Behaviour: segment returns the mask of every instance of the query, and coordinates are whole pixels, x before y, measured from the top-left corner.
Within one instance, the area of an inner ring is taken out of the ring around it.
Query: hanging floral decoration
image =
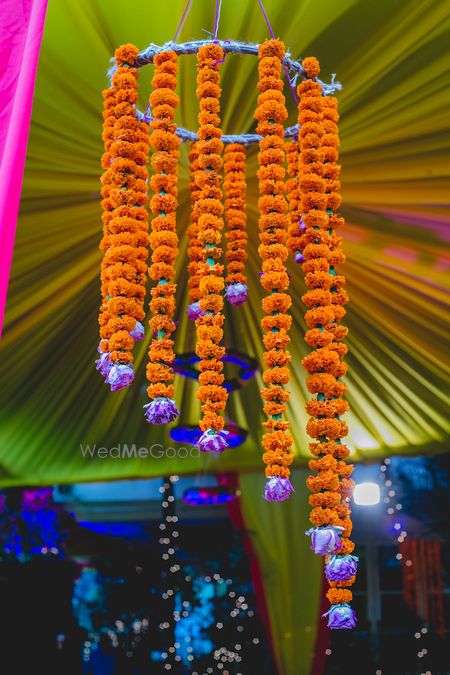
[[[311,548],[326,559],[325,575],[330,585],[328,623],[331,628],[352,628],[356,620],[350,604],[358,560],[353,554],[349,500],[353,491],[352,466],[346,463],[349,452],[342,440],[349,430],[342,417],[348,408],[344,384],[347,329],[341,324],[348,299],[339,269],[345,258],[337,231],[344,219],[336,212],[340,205],[337,99],[331,94],[341,85],[319,81],[319,64],[315,57],[293,62],[280,39],[273,38],[259,45],[245,45],[245,53],[257,55],[259,76],[255,134],[222,135],[220,109],[220,67],[227,52],[243,52],[242,43],[217,40],[217,14],[214,38],[209,42],[168,43],[162,47],[151,45],[140,53],[132,44],[118,48],[110,88],[104,93],[103,220],[100,337],[98,368],[115,391],[133,380],[132,350],[137,339],[142,339],[148,243],[152,253],[149,274],[153,282],[150,304],[152,337],[147,368],[149,402],[146,406],[145,419],[154,424],[170,423],[179,415],[174,394],[175,267],[178,251],[176,223],[179,141],[191,141],[190,162],[191,215],[188,230],[188,317],[195,321],[199,387],[197,393],[201,410],[199,449],[220,454],[228,445],[223,414],[228,396],[223,363],[226,351],[223,343],[224,299],[237,306],[247,299],[245,264],[247,259],[245,145],[258,142],[260,282],[266,294],[262,301],[264,360],[262,396],[267,417],[262,438],[267,481],[264,495],[268,501],[283,501],[291,495],[290,468],[294,455],[286,412],[289,398],[289,337],[291,300],[286,262],[290,251],[305,274],[306,340],[313,350],[303,359],[309,392],[307,433],[312,437],[310,466]],[[198,133],[176,127],[177,54],[197,53]],[[148,118],[137,110],[137,69],[150,61],[155,65],[151,97],[152,192],[150,238],[147,229]],[[287,116],[281,68],[301,79],[298,89],[298,125],[284,129]],[[226,275],[222,262],[224,236]]]
[[[288,331],[291,324],[291,318],[288,313],[292,300],[286,292],[289,286],[289,277],[285,267],[288,251],[286,243],[288,226],[287,203],[285,195],[284,142],[284,122],[287,117],[281,74],[282,60],[286,52],[282,41],[273,39],[266,41],[259,46],[258,55],[259,61],[258,104],[255,116],[258,121],[257,132],[262,137],[259,144],[260,150],[258,157],[259,199],[260,217],[259,221],[260,237],[259,251],[262,262],[261,284],[267,293],[261,305],[266,316],[262,319],[263,341],[265,346],[263,380],[266,386],[262,391],[264,410],[268,417],[262,441],[267,480],[265,491],[266,500],[283,502],[293,491],[289,476],[294,454],[291,449],[292,438],[289,432],[289,424],[284,418],[289,394],[285,387],[289,381],[289,368],[290,357],[287,347],[289,343]]]
[[[343,397],[346,388],[341,379],[347,372],[347,366],[342,360],[348,349],[342,341],[346,336],[348,330],[339,323],[345,315],[344,305],[349,301],[344,287],[345,278],[336,271],[345,258],[341,246],[342,241],[335,231],[343,222],[343,218],[334,211],[340,207],[338,151],[339,144],[337,102],[334,97],[324,96],[321,84],[316,81],[320,68],[316,58],[304,59],[302,64],[308,77],[299,86],[299,190],[302,233],[298,242],[304,261],[302,265],[308,290],[302,299],[307,308],[305,317],[308,328],[305,339],[313,349],[302,361],[308,373],[307,386],[314,398],[307,403],[307,411],[310,416],[306,431],[315,441],[309,446],[315,458],[310,461],[310,468],[316,473],[306,481],[312,493],[310,500],[312,510],[310,518],[314,527],[307,533],[311,535],[312,548],[317,554],[327,556],[325,573],[331,587],[326,595],[332,606],[327,614],[329,628],[352,628],[355,624],[354,612],[348,604],[352,598],[350,587],[354,582],[358,559],[351,555],[355,546],[349,539],[352,527],[350,516],[349,499],[353,490],[353,482],[350,477],[353,467],[344,461],[350,451],[341,441],[349,431],[341,416],[348,410],[348,403]]]
[[[180,139],[176,134],[175,111],[180,99],[175,91],[177,83],[177,57],[174,51],[166,51],[156,55],[154,76],[152,82],[153,90],[150,97],[153,118],[150,124],[152,131],[150,140],[153,151],[151,161],[154,172],[150,182],[153,192],[150,204],[152,213],[150,243],[152,251],[152,263],[149,269],[149,275],[156,284],[151,291],[150,309],[151,313],[150,325],[154,334],[149,349],[149,362],[147,366],[147,378],[150,383],[147,390],[151,402],[145,406],[145,414],[147,421],[153,424],[163,424],[173,421],[179,414],[174,398],[174,374],[172,364],[175,357],[171,335],[175,329],[174,317],[175,307],[175,262],[178,251],[178,239],[176,231],[177,188],[179,149]]]
[[[113,391],[123,388],[134,379],[132,350],[137,340],[143,337],[144,302],[148,251],[147,200],[148,126],[135,118],[135,106],[138,96],[137,69],[133,66],[138,54],[137,48],[132,45],[124,45],[115,52],[117,68],[112,78],[112,85],[104,94],[104,126],[103,135],[105,150],[102,160],[104,171],[102,178],[102,197],[104,234],[100,247],[103,253],[101,276],[102,305],[100,311],[100,339],[97,367]]]
[[[248,239],[246,229],[246,178],[245,174],[246,158],[245,146],[239,143],[233,143],[226,146],[224,152],[224,189],[225,197],[224,201],[227,245],[225,254],[226,260],[225,296],[232,305],[239,306],[247,300],[247,286],[245,272],[245,263],[247,259],[246,247]]]
[[[199,101],[198,160],[199,169],[195,174],[199,193],[196,204],[198,211],[198,237],[203,247],[203,260],[199,287],[201,296],[199,302],[201,313],[196,321],[197,335],[196,353],[201,359],[199,365],[200,372],[197,396],[202,404],[202,418],[199,423],[203,433],[198,442],[198,446],[202,452],[222,452],[227,446],[224,420],[220,413],[224,410],[228,394],[223,384],[224,380],[222,359],[226,349],[221,343],[223,336],[223,297],[224,285],[221,242],[224,223],[221,182],[221,172],[223,164],[222,152],[223,148],[220,115],[220,80],[219,65],[224,55],[223,48],[214,43],[200,48],[198,52],[197,75],[197,97]]]

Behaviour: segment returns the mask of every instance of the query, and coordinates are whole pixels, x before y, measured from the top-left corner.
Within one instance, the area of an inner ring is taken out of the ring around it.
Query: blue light
[[[238,367],[238,373],[237,377],[226,379],[223,385],[226,390],[230,392],[241,388],[242,383],[252,378],[259,369],[258,362],[255,358],[249,356],[233,350],[228,350],[222,359],[224,363],[229,363]],[[173,362],[173,367],[174,371],[184,377],[191,379],[198,379],[200,373],[195,366],[201,359],[194,353],[190,352],[185,354],[177,355]]]
[[[191,506],[206,505],[221,505],[236,500],[236,495],[227,491],[227,489],[223,487],[200,487],[198,488],[190,488],[185,491],[183,495],[183,501]]]
[[[179,426],[171,428],[169,432],[170,438],[177,443],[191,445],[196,445],[203,432],[195,425],[179,425]],[[248,433],[246,430],[239,427],[232,422],[224,427],[228,434],[226,438],[228,446],[231,448],[237,447],[243,444],[247,437]]]

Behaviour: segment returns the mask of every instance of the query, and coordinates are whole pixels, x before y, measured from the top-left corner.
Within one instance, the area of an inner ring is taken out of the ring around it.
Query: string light
[[[166,573],[166,580],[171,578],[175,580],[160,594],[164,601],[175,602],[175,606],[169,611],[170,617],[159,624],[159,630],[166,633],[172,628],[176,637],[182,636],[182,640],[176,641],[159,654],[159,658],[164,664],[164,669],[168,671],[175,669],[175,664],[182,662],[190,667],[195,663],[195,650],[190,636],[179,632],[183,621],[187,621],[196,610],[196,603],[181,598],[177,586],[175,575],[181,571],[180,564],[172,562],[176,556],[175,540],[179,535],[176,525],[178,518],[174,513],[175,501],[173,493],[173,486],[178,477],[171,476],[164,480],[160,493],[162,497],[162,518],[164,522],[160,524],[161,534],[158,541],[162,547],[162,559],[167,562]],[[240,621],[236,628],[236,634],[244,633],[244,627],[241,623],[241,617],[255,617],[255,612],[249,609],[249,605],[241,587],[238,593],[233,590],[227,591],[234,581],[230,578],[224,578],[219,572],[215,571],[201,577],[185,573],[182,577],[186,583],[203,582],[208,585],[213,584],[215,588],[211,597],[222,597],[229,598],[231,606],[229,612],[230,618]],[[206,673],[214,672],[218,669],[222,671],[225,664],[237,664],[243,660],[242,653],[243,647],[241,642],[237,641],[232,648],[223,645],[214,650],[215,668],[206,669]],[[260,639],[256,636],[250,639],[253,646],[260,645]],[[214,626],[219,630],[223,630],[224,625],[223,621],[218,621]],[[230,635],[228,630],[225,635]]]
[[[404,509],[398,495],[399,489],[394,485],[392,480],[389,476],[389,466],[391,463],[391,458],[385,458],[383,462],[380,466],[380,476],[386,495],[383,500],[385,504],[389,505],[386,511],[388,516],[392,516]],[[393,531],[401,533],[396,538],[396,542],[402,544],[408,536],[407,530],[402,528],[401,522],[397,521],[393,525]],[[429,632],[425,625],[420,631],[415,632],[414,637],[420,639]],[[417,653],[418,658],[422,658],[428,654],[428,650],[424,648]],[[403,554],[399,551],[395,556],[398,561],[403,561]],[[403,562],[408,568],[413,565],[413,561],[408,559]],[[431,675],[431,671],[426,671],[425,673],[421,673],[421,675]],[[379,670],[375,674],[380,675],[383,671]]]

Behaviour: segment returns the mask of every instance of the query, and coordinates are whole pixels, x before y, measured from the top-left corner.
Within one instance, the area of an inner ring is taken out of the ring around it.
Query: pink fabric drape
[[[48,0],[2,0],[0,15],[0,201],[0,336],[2,330],[8,283],[12,258],[29,129],[37,64]]]

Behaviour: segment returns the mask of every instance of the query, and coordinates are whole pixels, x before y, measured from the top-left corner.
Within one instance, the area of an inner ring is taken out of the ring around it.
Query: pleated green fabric
[[[292,475],[292,483],[296,492],[295,497],[281,504],[271,504],[261,498],[264,491],[264,477],[255,473],[241,474],[240,479],[242,511],[247,528],[251,534],[253,545],[258,558],[263,580],[277,664],[280,673],[284,675],[309,675],[313,661],[320,605],[320,592],[322,581],[322,560],[309,551],[304,532],[311,526],[308,520],[309,505],[305,482],[307,470],[295,470]]]
[[[324,0],[320,2],[267,0],[266,7],[277,35],[282,37],[294,56],[316,55],[321,61],[324,80],[333,71],[345,86],[341,96],[343,192],[347,224],[342,232],[347,253],[349,349],[349,440],[356,460],[369,460],[393,453],[442,452],[448,445],[448,372],[445,341],[449,312],[446,290],[449,259],[446,243],[449,161],[448,70],[445,51],[449,42],[448,2],[435,0]],[[172,37],[185,2],[128,4],[114,0],[80,0],[75,3],[50,3],[43,41],[1,355],[2,381],[0,396],[0,485],[65,482],[219,470],[262,470],[260,444],[262,409],[259,397],[260,377],[230,396],[227,415],[250,432],[246,444],[219,458],[85,459],[80,452],[80,443],[100,446],[170,444],[167,429],[153,429],[144,421],[146,343],[136,350],[137,381],[126,391],[111,394],[94,368],[98,338],[100,209],[99,196],[102,91],[108,62],[116,46],[128,41],[144,48],[149,42],[162,43]],[[257,212],[257,147],[248,152],[249,280],[250,301],[244,308],[227,308],[226,343],[261,359],[260,301]],[[257,70],[254,57],[228,55],[223,66],[223,131],[244,132],[254,128]],[[308,456],[304,406],[306,391],[301,359],[307,351],[301,296],[304,289],[299,269],[290,263],[293,300],[291,418],[298,464]],[[223,2],[219,37],[259,42],[269,35],[256,1]],[[186,319],[186,243],[183,239],[180,251],[176,347],[179,353],[193,349],[195,326]],[[195,58],[180,58],[180,125],[196,128]],[[214,2],[194,1],[181,38],[204,37],[212,27]],[[194,382],[178,381],[177,399],[182,411],[182,423],[195,424],[199,417]],[[179,234],[185,235],[189,217],[187,155],[183,147],[180,183]],[[152,68],[141,70],[142,106],[149,92]],[[291,124],[295,122],[295,105],[287,88]]]

